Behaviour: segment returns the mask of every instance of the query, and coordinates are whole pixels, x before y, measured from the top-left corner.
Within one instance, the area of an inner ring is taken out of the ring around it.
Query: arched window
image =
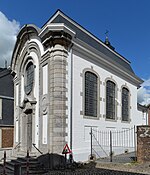
[[[25,92],[27,95],[32,91],[34,79],[34,66],[32,62],[29,62],[26,68],[25,75]]]
[[[85,73],[85,103],[84,112],[85,116],[88,116],[97,117],[97,90],[98,85],[97,84],[97,79],[98,81],[97,75],[96,75],[93,73],[88,71],[86,72]]]
[[[129,90],[127,88],[123,87],[122,90],[122,121],[128,121],[129,119]]]
[[[115,83],[109,80],[108,80],[106,84],[106,118],[109,119],[115,119],[115,114],[116,104],[115,102],[116,92],[115,88],[116,90],[116,86]]]

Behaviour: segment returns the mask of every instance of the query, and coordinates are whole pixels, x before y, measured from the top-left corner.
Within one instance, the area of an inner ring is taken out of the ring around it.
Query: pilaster
[[[65,144],[66,144],[65,139],[67,135],[66,131],[67,123],[66,125],[67,114],[67,110],[68,106],[66,104],[68,103],[66,103],[68,99],[66,94],[67,90],[67,68],[68,64],[67,61],[68,53],[68,49],[71,45],[71,39],[72,37],[68,34],[62,31],[58,32],[51,32],[53,31],[49,32],[42,38],[42,42],[45,47],[45,51],[48,50],[45,55],[44,54],[43,60],[48,59],[48,100],[47,100],[49,104],[48,115],[48,148],[49,152],[57,153],[61,153]]]

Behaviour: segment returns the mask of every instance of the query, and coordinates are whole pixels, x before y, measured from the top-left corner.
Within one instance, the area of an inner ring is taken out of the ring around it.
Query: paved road
[[[137,173],[125,172],[110,170],[106,169],[102,169],[93,167],[91,168],[86,168],[78,169],[78,168],[74,170],[63,170],[59,171],[61,170],[57,171],[58,170],[49,171],[48,173],[42,174],[45,175],[143,175],[145,174]],[[1,168],[0,175],[3,175],[3,172]],[[12,175],[14,173],[5,173],[8,175]]]
[[[56,171],[50,172],[44,175],[143,175],[140,173],[141,174],[135,173],[126,172],[116,171],[103,169],[99,169],[94,168],[90,169],[86,169],[71,171]]]

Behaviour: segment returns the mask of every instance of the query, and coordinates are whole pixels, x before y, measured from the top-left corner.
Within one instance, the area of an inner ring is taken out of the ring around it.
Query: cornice
[[[122,67],[118,64],[116,64],[113,60],[110,62],[105,59],[107,56],[95,49],[84,43],[83,42],[76,39],[77,40],[73,40],[73,49],[87,56],[90,60],[90,61],[94,61],[96,64],[100,65],[104,68],[108,70],[119,77],[123,78],[130,82],[134,85],[138,87],[143,81],[139,78],[133,73],[128,73],[126,69]]]
[[[47,33],[50,31],[56,32],[57,31],[63,31],[69,34],[73,37],[74,37],[76,33],[65,25],[64,23],[50,23],[52,24],[48,24],[40,31],[39,36],[42,37]]]
[[[39,36],[41,39],[42,43],[45,47],[46,48],[53,46],[57,44],[63,45],[64,47],[68,48],[71,44],[72,37],[76,36],[75,35],[75,32],[70,29],[62,23],[58,23],[60,24],[48,24],[43,28],[39,34]]]

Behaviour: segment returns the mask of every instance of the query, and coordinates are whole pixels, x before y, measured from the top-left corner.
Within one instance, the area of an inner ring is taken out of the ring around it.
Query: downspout
[[[71,54],[70,58],[71,58],[70,73],[70,148],[72,151],[72,125],[73,127],[72,121],[73,123],[72,116],[72,110],[73,96],[73,80],[72,82],[73,78],[73,55],[72,48],[73,44],[72,44],[70,52]]]

